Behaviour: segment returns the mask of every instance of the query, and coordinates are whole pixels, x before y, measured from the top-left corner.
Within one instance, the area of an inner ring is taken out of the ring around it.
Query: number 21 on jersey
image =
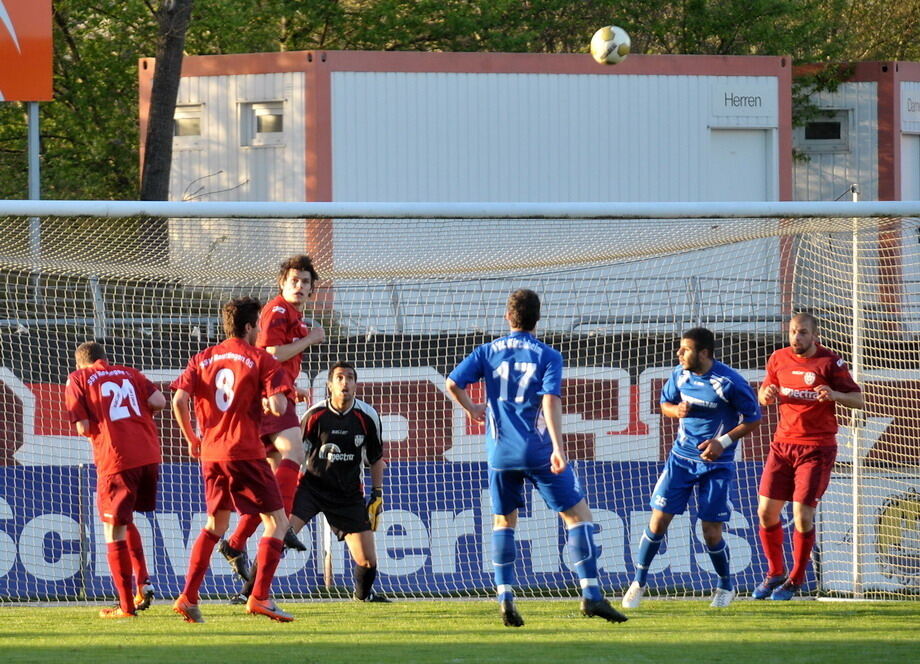
[[[537,367],[536,363],[526,362],[513,362],[513,371],[520,374],[515,378],[512,377],[511,363],[508,361],[503,361],[493,371],[493,378],[497,377],[500,378],[500,393],[498,399],[502,401],[507,401],[509,393],[509,383],[516,383],[517,389],[513,400],[517,403],[523,403],[525,398],[526,391],[535,374]]]
[[[111,401],[109,405],[109,420],[113,422],[133,416],[141,416],[141,412],[134,387],[130,380],[125,379],[120,384],[114,381],[104,381],[100,387],[100,392],[103,397],[111,397]]]

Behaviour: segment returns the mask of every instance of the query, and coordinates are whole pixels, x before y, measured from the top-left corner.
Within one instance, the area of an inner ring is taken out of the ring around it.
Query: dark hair
[[[528,289],[518,289],[510,294],[507,301],[506,311],[508,320],[512,328],[529,331],[534,330],[539,319],[541,306],[540,299],[536,292]]]
[[[319,277],[313,265],[311,257],[307,255],[301,254],[292,256],[283,261],[280,266],[277,278],[279,288],[286,278],[290,270],[305,271],[311,275],[311,285],[315,286]]]
[[[88,341],[79,345],[75,352],[75,359],[78,364],[83,365],[89,365],[94,363],[95,361],[107,359],[105,351],[102,345],[94,341]]]
[[[222,318],[224,331],[227,337],[244,338],[246,330],[246,324],[256,325],[258,321],[261,305],[258,299],[248,296],[229,300],[222,308]]]
[[[714,334],[709,329],[701,327],[695,327],[685,332],[681,335],[681,339],[688,339],[694,341],[696,351],[708,349],[710,358],[714,358],[715,342]]]
[[[790,322],[797,319],[801,322],[806,322],[810,325],[812,333],[817,333],[818,329],[818,323],[816,318],[812,314],[805,312],[797,313],[791,317]]]
[[[352,371],[355,380],[357,381],[357,372],[354,364],[350,362],[342,360],[339,360],[330,366],[328,372],[328,376],[327,380],[331,380],[332,375],[336,369],[347,369]]]

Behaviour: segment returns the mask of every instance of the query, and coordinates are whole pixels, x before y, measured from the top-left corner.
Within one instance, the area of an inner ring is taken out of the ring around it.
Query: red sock
[[[125,540],[107,543],[107,557],[114,585],[118,594],[120,607],[125,613],[134,613],[131,560],[128,551],[128,545],[126,541]]]
[[[784,549],[784,534],[782,528],[782,522],[779,522],[767,528],[761,526],[759,530],[760,539],[763,551],[768,564],[767,576],[782,576],[785,572]]]
[[[283,459],[276,470],[275,474],[280,490],[286,515],[290,515],[299,480],[300,472],[300,466],[295,462],[289,459]]]
[[[282,540],[273,538],[264,537],[260,540],[258,552],[258,566],[252,596],[259,600],[265,600],[269,597],[270,589],[274,574],[282,556],[283,546]]]
[[[132,523],[127,525],[127,540],[128,550],[130,557],[138,590],[141,586],[149,581],[149,573],[147,567],[140,533],[136,526]]]
[[[199,600],[199,590],[209,566],[210,559],[215,546],[220,538],[206,530],[202,529],[193,546],[189,562],[189,566],[183,593],[190,604],[197,604]]]
[[[248,540],[262,522],[259,514],[245,514],[241,515],[236,528],[230,538],[226,542],[233,548],[239,550],[245,549]]]
[[[796,530],[793,536],[793,559],[794,563],[789,578],[790,582],[800,586],[805,582],[806,569],[814,546],[815,538],[815,530],[813,526],[812,530],[806,533],[801,533]]]

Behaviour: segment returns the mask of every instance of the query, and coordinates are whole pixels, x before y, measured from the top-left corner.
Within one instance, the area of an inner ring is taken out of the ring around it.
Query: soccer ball
[[[631,44],[630,36],[621,28],[613,25],[601,28],[593,35],[590,46],[591,55],[598,64],[619,64],[629,55]]]

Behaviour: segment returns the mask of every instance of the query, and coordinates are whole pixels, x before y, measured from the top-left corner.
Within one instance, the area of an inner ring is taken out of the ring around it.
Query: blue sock
[[[601,600],[602,596],[597,577],[597,551],[593,540],[594,524],[589,522],[583,522],[568,529],[568,547],[574,563],[575,569],[579,578],[583,597],[592,600]]]
[[[647,584],[648,571],[652,561],[659,551],[662,542],[664,538],[664,534],[659,535],[652,532],[646,527],[642,536],[636,562],[636,571],[634,579],[639,585],[644,586]]]
[[[513,587],[515,580],[514,564],[516,556],[516,551],[513,528],[501,528],[492,531],[492,556],[497,597],[499,602],[514,598]]]
[[[727,590],[732,590],[733,586],[730,568],[730,552],[724,539],[712,548],[707,545],[707,550],[719,579],[718,587]]]

